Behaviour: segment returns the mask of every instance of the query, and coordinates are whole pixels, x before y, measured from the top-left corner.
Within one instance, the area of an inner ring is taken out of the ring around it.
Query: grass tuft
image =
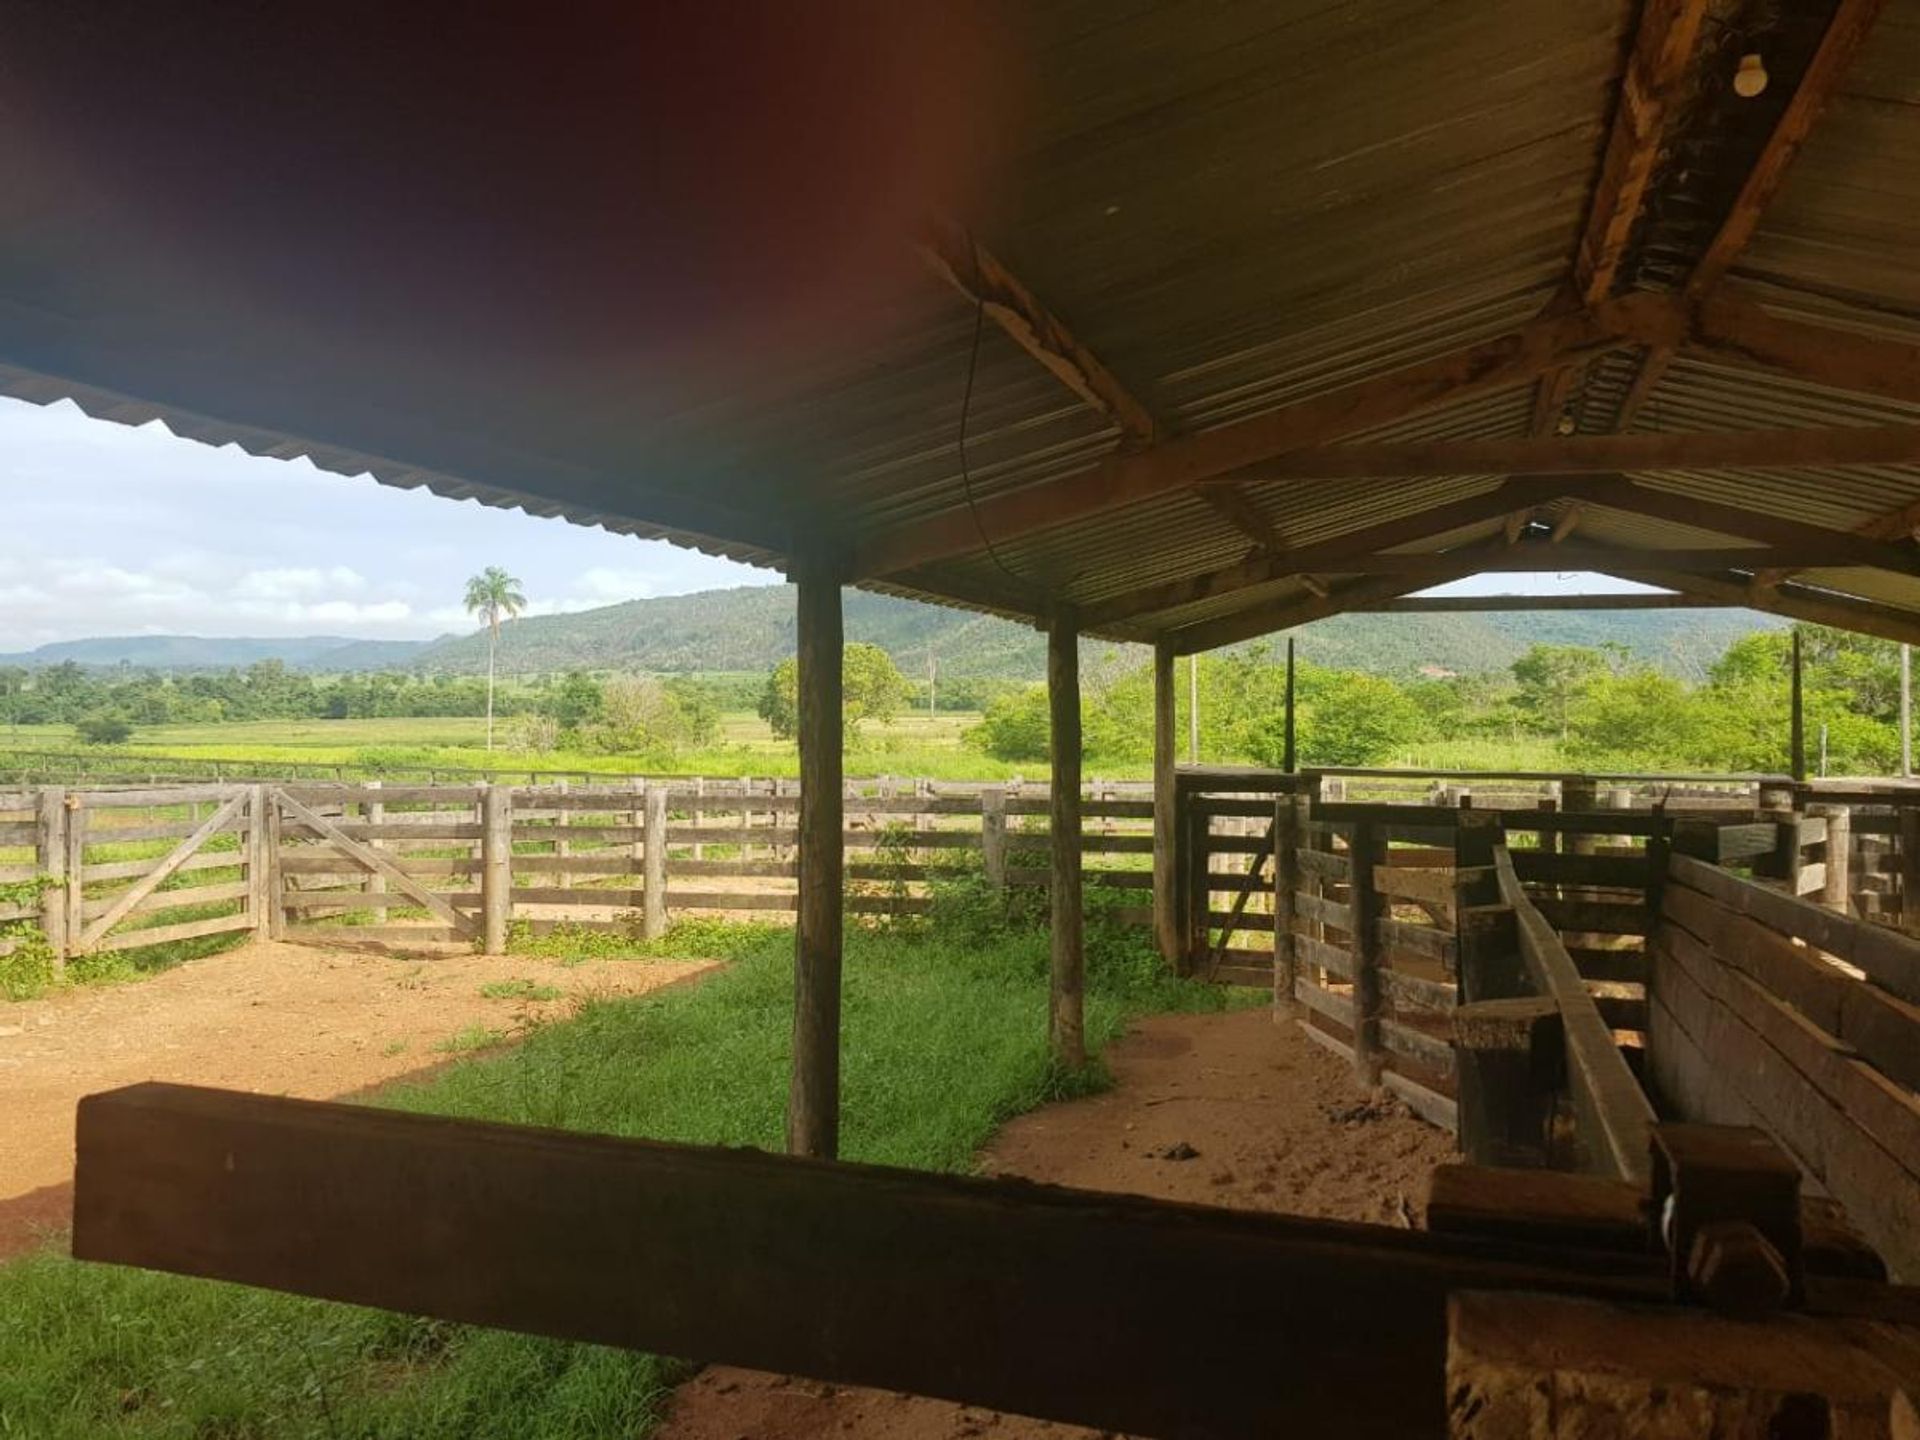
[[[175,1437],[550,1437],[554,1440],[643,1435],[681,1371],[675,1362],[603,1348],[459,1327],[190,1279],[76,1264],[51,1248],[0,1269],[0,1435],[52,1440],[171,1440]],[[780,1148],[790,1043],[793,934],[785,929],[702,925],[621,953],[705,954],[734,962],[698,984],[649,996],[587,1002],[576,1019],[536,1029],[522,1045],[454,1063],[434,1078],[386,1092],[377,1103],[418,1111],[683,1141]],[[993,926],[974,909],[935,929],[849,930],[846,952],[843,1147],[848,1159],[961,1172],[1002,1120],[1040,1103],[1102,1084],[1100,1071],[1066,1078],[1052,1068],[1044,1045],[1048,943],[1043,928]],[[1141,936],[1098,925],[1089,930],[1088,1041],[1097,1047],[1143,1011],[1218,1008],[1222,992],[1167,977]]]
[[[561,999],[564,993],[559,987],[523,978],[487,982],[482,985],[479,992],[482,998],[499,1000],[551,1001]]]

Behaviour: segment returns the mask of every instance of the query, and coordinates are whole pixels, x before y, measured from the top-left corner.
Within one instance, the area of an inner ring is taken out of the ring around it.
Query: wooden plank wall
[[[1672,858],[1651,948],[1649,1067],[1661,1098],[1683,1118],[1762,1126],[1772,1132],[1816,1184],[1836,1198],[1900,1280],[1920,1280],[1920,975],[1920,943],[1886,928],[1862,922],[1678,854]]]

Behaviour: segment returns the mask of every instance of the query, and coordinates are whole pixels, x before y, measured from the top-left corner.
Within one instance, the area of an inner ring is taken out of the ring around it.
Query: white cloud
[[[611,603],[654,596],[656,589],[652,572],[595,566],[582,571],[573,587],[577,594],[593,598],[596,603]]]
[[[363,590],[368,582],[350,567],[336,566],[325,569],[310,567],[287,567],[251,570],[242,575],[233,588],[233,594],[240,598],[274,600]]]

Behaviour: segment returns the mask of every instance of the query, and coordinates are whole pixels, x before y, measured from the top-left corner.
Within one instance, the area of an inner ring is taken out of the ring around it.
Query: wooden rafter
[[[1140,447],[1152,443],[1157,427],[1149,411],[1012,272],[961,227],[945,221],[932,221],[926,226],[919,251],[931,271],[974,303],[1019,346],[1092,407],[1101,412],[1121,434],[1123,446]]]
[[[1260,511],[1238,485],[1223,484],[1200,487],[1196,493],[1218,514],[1264,550],[1277,550],[1285,548],[1285,540],[1278,530]]]
[[[1627,346],[1679,340],[1679,308],[1662,297],[1631,296],[1571,315],[1537,320],[1515,332],[1236,423],[1159,443],[1138,452],[1112,455],[1087,471],[964,506],[867,540],[854,548],[854,578],[891,574],[984,548],[982,537],[1001,539],[1071,522],[1082,517],[1139,503],[1258,463],[1279,454],[1391,421],[1436,405],[1530,382],[1555,366]]]
[[[1361,445],[1325,445],[1299,449],[1258,466],[1262,479],[1311,479],[1502,474],[1563,475],[1682,469],[1785,469],[1820,466],[1920,464],[1920,426],[1845,426],[1780,430],[1679,432],[1403,442]]]
[[[1102,626],[1185,606],[1299,575],[1335,572],[1354,558],[1500,518],[1516,510],[1529,508],[1516,494],[1518,487],[1506,485],[1390,520],[1322,542],[1260,554],[1214,572],[1140,589],[1082,609],[1083,622],[1089,626]]]
[[[1857,537],[1812,530],[1793,546],[1670,548],[1645,548],[1633,552],[1673,573],[1710,573],[1729,570],[1752,572],[1770,567],[1845,568],[1855,566],[1853,545]],[[1618,546],[1574,543],[1521,543],[1501,546],[1482,555],[1477,568],[1483,572],[1524,573],[1598,570],[1617,561],[1621,551]],[[1404,552],[1355,556],[1334,568],[1340,574],[1415,575],[1449,571],[1460,551]],[[1920,574],[1920,557],[1906,557],[1903,574]]]
[[[1920,614],[1910,614],[1876,603],[1809,586],[1795,584],[1763,585],[1746,576],[1717,574],[1679,574],[1648,566],[1662,557],[1649,552],[1639,552],[1599,571],[1617,578],[1671,588],[1683,588],[1689,593],[1755,610],[1908,643],[1920,643]]]
[[[1353,607],[1357,610],[1390,613],[1426,614],[1531,612],[1536,611],[1636,611],[1732,607],[1736,602],[1681,593],[1597,593],[1589,594],[1454,596],[1406,596],[1369,605]]]
[[[1710,0],[1646,0],[1619,90],[1607,143],[1574,260],[1572,292],[1581,304],[1594,305],[1612,294],[1653,177],[1667,143],[1669,121],[1699,59],[1697,41]],[[1532,431],[1541,435],[1553,432],[1579,370],[1563,366],[1537,382]]]
[[[1682,293],[1689,301],[1701,301],[1713,292],[1749,244],[1765,211],[1777,194],[1789,168],[1846,73],[1886,0],[1839,0],[1815,54],[1713,238],[1688,277]],[[1624,431],[1656,387],[1676,353],[1672,345],[1651,346],[1617,416],[1616,428]]]
[[[1764,369],[1814,384],[1920,405],[1920,342],[1866,334],[1773,315],[1747,296],[1723,290],[1697,305],[1683,345],[1683,353],[1709,362]]]
[[[1584,517],[1585,508],[1583,503],[1575,502],[1553,524],[1549,538],[1550,543],[1559,544],[1567,539],[1579,525]]]
[[[1195,653],[1277,632],[1409,594],[1473,574],[1480,568],[1486,552],[1478,549],[1469,555],[1456,553],[1457,565],[1453,570],[1414,578],[1402,576],[1373,576],[1354,580],[1331,588],[1326,595],[1290,596],[1254,604],[1224,616],[1168,632],[1164,638],[1176,654]]]

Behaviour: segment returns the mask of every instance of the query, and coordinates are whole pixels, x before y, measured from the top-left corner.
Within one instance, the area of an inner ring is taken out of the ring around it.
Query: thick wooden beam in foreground
[[[1500,1258],[1497,1246],[1394,1230],[1222,1211],[1109,1195],[410,1115],[151,1083],[84,1099],[79,1110],[74,1247],[77,1257],[168,1270],[464,1322],[907,1391],[1171,1440],[1329,1433],[1394,1440],[1442,1434],[1445,1297],[1459,1287],[1560,1290],[1619,1298],[1658,1298],[1658,1270],[1613,1256],[1586,1274],[1561,1257],[1552,1266]]]
[[[1079,627],[1072,611],[1056,610],[1049,627],[1047,676],[1050,707],[1050,835],[1051,967],[1049,1040],[1056,1063],[1074,1070],[1085,1064],[1084,1019],[1084,924],[1081,840],[1082,816],[1081,798],[1082,756],[1078,651]]]
[[[843,788],[843,616],[839,576],[825,566],[797,569],[798,744],[802,777],[798,826],[798,910],[796,940],[794,1041],[787,1123],[788,1149],[794,1154],[831,1159],[837,1154],[841,977],[844,915]]]
[[[869,539],[855,549],[854,578],[889,574],[983,548],[983,540],[1015,536],[1134,504],[1232,472],[1300,447],[1317,444],[1440,404],[1529,382],[1558,365],[1661,338],[1679,343],[1683,314],[1670,300],[1651,296],[1627,296],[1587,312],[1543,318],[1515,332],[1242,421],[1110,457],[1087,471],[965,506]]]
[[[1544,437],[1316,446],[1261,463],[1257,471],[1259,479],[1391,478],[1421,475],[1568,475],[1680,469],[1789,469],[1814,466],[1913,464],[1920,461],[1920,426],[1843,427]]]

